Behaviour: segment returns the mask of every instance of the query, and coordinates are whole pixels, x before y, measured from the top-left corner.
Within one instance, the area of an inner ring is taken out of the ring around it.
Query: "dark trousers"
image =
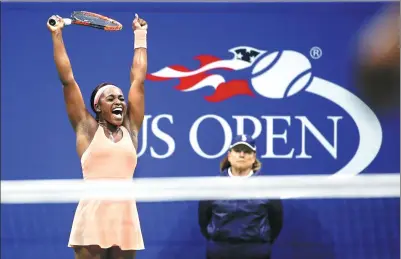
[[[262,243],[237,243],[235,244],[209,241],[207,248],[207,259],[270,259],[270,251],[271,245]]]

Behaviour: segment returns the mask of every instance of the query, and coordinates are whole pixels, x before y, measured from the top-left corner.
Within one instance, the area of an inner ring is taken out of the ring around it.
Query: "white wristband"
[[[147,30],[135,30],[134,33],[135,37],[134,42],[134,48],[147,48]]]

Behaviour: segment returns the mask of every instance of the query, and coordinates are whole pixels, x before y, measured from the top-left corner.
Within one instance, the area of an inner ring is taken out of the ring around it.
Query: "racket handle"
[[[72,22],[72,20],[68,18],[63,18],[64,24],[66,25],[70,25]],[[49,19],[49,25],[54,26],[57,24],[57,20],[53,19]]]
[[[63,18],[64,23],[67,27],[67,25],[71,25],[72,21],[72,19],[67,18]]]
[[[58,23],[57,22],[55,19],[49,19],[48,23],[50,24],[48,25],[54,26]]]

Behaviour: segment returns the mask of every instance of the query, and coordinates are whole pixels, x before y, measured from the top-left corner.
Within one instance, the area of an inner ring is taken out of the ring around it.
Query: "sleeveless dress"
[[[68,245],[70,247],[77,246],[98,245],[102,248],[108,248],[114,246],[118,246],[123,250],[144,250],[144,244],[135,200],[114,201],[96,200],[80,200],[75,213]],[[103,128],[99,126],[92,141],[87,149],[82,156],[81,160],[81,164],[83,172],[83,178],[92,180],[97,179],[108,180],[119,179],[132,179],[137,163],[137,154],[128,130],[121,126],[123,136],[121,140],[115,143],[106,137]]]

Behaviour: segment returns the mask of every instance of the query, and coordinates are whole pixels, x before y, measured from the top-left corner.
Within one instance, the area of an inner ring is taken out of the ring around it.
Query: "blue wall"
[[[329,3],[325,4],[147,4],[132,3],[74,4],[20,4],[2,3],[1,42],[1,132],[1,164],[2,180],[45,179],[68,179],[81,177],[80,165],[75,150],[75,137],[66,115],[61,87],[53,61],[51,39],[45,22],[52,13],[66,16],[76,9],[102,13],[118,20],[125,26],[123,31],[110,33],[76,26],[64,28],[64,38],[76,77],[88,104],[91,91],[99,82],[112,81],[127,92],[129,85],[129,70],[132,58],[133,38],[130,26],[135,11],[148,21],[149,75],[173,65],[185,66],[189,72],[202,66],[195,57],[202,55],[214,56],[213,60],[232,60],[223,66],[215,62],[205,76],[220,75],[229,87],[219,86],[224,96],[232,95],[233,80],[241,80],[242,91],[251,91],[252,95],[238,95],[216,102],[204,97],[215,94],[212,87],[186,92],[177,89],[178,79],[160,81],[151,76],[146,84],[146,120],[140,136],[140,156],[136,177],[187,176],[216,176],[225,139],[242,130],[257,137],[264,174],[272,175],[337,173],[348,167],[351,173],[396,173],[400,171],[400,127],[399,112],[376,115],[361,102],[353,83],[352,62],[355,52],[356,35],[361,26],[382,6],[376,3],[362,4]],[[285,217],[284,226],[273,252],[275,259],[293,258],[352,259],[399,259],[400,208],[398,199],[347,200],[339,199],[321,200],[284,200]],[[40,204],[36,205],[2,205],[1,252],[4,259],[25,258],[73,258],[72,250],[66,247],[76,204]],[[137,258],[157,259],[204,258],[205,243],[198,230],[195,202],[168,202],[162,203],[140,203],[139,208],[146,248]],[[233,55],[229,50],[236,47],[251,47],[260,51],[254,63],[232,61]],[[225,132],[216,117],[202,121],[192,139],[190,133],[199,118],[205,115],[218,116],[228,125]],[[255,75],[252,71],[277,52],[281,55],[271,65]],[[183,89],[192,87],[200,77],[181,81]],[[306,74],[305,82],[296,79],[304,70]],[[244,65],[243,69],[226,70],[229,66]],[[207,159],[196,147],[197,138],[202,152],[212,157]],[[303,88],[296,94],[289,96],[296,86]],[[243,127],[238,122],[248,116]],[[257,82],[258,74],[263,74],[264,78]],[[285,140],[273,134],[285,134]],[[278,93],[287,97],[273,98]],[[321,52],[310,51],[317,46]]]

